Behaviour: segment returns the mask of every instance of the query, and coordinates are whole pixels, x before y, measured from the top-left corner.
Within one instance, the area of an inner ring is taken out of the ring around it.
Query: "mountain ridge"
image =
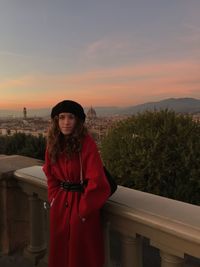
[[[185,98],[168,98],[158,101],[146,102],[142,104],[124,107],[110,106],[101,106],[93,107],[95,110],[98,116],[105,116],[124,115],[128,115],[135,114],[139,112],[142,112],[146,110],[165,109],[169,109],[179,113],[199,113],[200,111],[200,99],[193,98],[189,98],[183,97]],[[42,108],[40,109],[27,109],[27,116],[30,117],[49,117],[50,112],[52,108]],[[23,115],[23,111],[15,110],[6,110],[0,109],[0,117],[22,117]],[[85,112],[88,113],[87,112],[90,107],[84,107]]]

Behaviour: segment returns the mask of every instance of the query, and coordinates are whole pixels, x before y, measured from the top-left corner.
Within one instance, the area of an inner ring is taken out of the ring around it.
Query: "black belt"
[[[84,187],[86,183],[84,182],[83,184],[79,183],[63,182],[61,182],[60,185],[63,190],[77,192],[82,192],[84,191]]]

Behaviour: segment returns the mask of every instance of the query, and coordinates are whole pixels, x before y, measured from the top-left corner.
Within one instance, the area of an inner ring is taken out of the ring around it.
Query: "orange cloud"
[[[149,101],[156,100],[168,97],[200,97],[199,63],[194,61],[179,61],[173,62],[160,63],[162,62],[134,65],[110,69],[102,69],[88,72],[59,75],[39,75],[27,76],[17,79],[4,81],[0,83],[1,100],[0,101],[0,108],[12,105],[24,105],[25,102],[28,107],[38,107],[51,106],[63,99],[74,99],[80,102],[85,106],[96,105],[116,105],[120,106],[127,105],[132,105]]]

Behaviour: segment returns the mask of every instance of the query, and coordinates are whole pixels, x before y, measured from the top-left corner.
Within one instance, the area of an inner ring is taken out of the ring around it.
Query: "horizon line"
[[[177,100],[178,99],[187,99],[200,100],[200,98],[188,97],[169,97],[159,100],[149,101],[143,102],[139,104],[133,105],[114,106],[115,105],[109,106],[108,105],[102,106],[104,105],[100,106],[101,105],[95,106],[96,105],[83,106],[84,109],[87,109],[92,107],[95,108],[117,108],[121,109],[131,107],[145,104],[150,103],[154,103],[160,102],[166,100],[173,99]],[[13,108],[1,109],[0,107],[0,111],[19,111],[25,107],[26,108],[29,110],[35,110],[48,109],[52,109],[52,107],[49,107],[27,108],[28,107],[24,105],[23,107],[19,108]]]

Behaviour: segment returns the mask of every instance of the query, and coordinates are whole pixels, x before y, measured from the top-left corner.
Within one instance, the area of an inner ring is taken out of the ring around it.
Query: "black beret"
[[[65,112],[74,114],[76,116],[82,120],[82,121],[86,121],[85,120],[86,115],[85,115],[83,107],[78,103],[74,101],[70,100],[65,100],[61,102],[60,102],[53,107],[51,112],[51,116],[52,120],[55,116],[57,116],[61,113]]]

